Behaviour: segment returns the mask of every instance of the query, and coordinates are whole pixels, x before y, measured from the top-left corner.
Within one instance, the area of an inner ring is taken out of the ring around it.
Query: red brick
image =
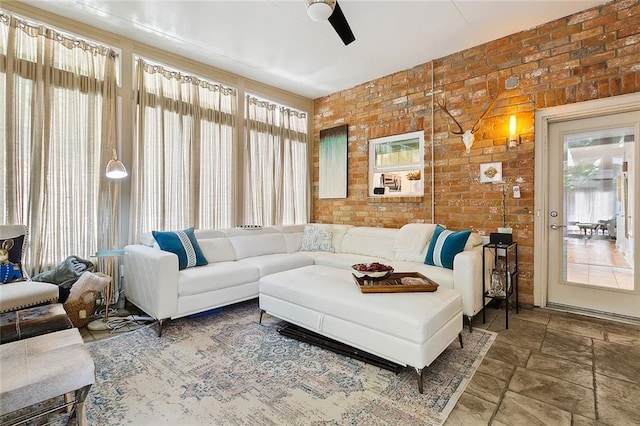
[[[431,62],[427,63],[315,100],[314,108],[313,195],[314,199],[312,221],[391,227],[397,227],[416,219],[431,220],[430,131],[433,126],[435,220],[456,229],[472,229],[487,235],[503,222],[495,204],[501,196],[496,186],[479,184],[479,168],[481,163],[501,161],[507,177],[523,176],[522,199],[509,201],[508,220],[516,222],[515,236],[521,242],[521,300],[533,300],[533,198],[535,135],[534,110],[640,91],[640,59],[638,50],[640,29],[640,13],[637,0],[618,0],[583,12],[441,58],[433,60],[435,87],[431,87]],[[410,197],[392,202],[368,196],[368,139],[424,128],[427,140],[425,158],[427,183],[424,197]],[[318,200],[318,163],[317,142],[320,129],[331,127],[338,121],[349,124],[349,198],[340,200]],[[520,78],[519,87],[503,93],[480,126],[472,152],[467,154],[459,137],[449,133],[449,118],[436,107],[432,124],[430,94],[434,92],[436,98],[446,98],[449,107],[464,127],[473,125],[487,106],[487,83],[492,94],[497,86],[504,88],[505,79],[512,76]],[[524,142],[515,151],[506,149],[505,123],[507,115],[516,110]]]

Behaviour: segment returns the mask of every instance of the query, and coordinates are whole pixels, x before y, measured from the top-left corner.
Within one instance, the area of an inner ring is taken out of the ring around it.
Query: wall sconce
[[[517,127],[516,116],[512,114],[509,119],[509,129],[508,148],[514,148],[521,143],[521,136],[516,134]]]

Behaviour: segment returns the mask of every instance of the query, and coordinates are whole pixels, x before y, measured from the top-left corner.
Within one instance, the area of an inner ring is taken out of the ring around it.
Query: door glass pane
[[[630,174],[632,170],[634,142],[634,127],[628,127],[567,134],[563,137],[564,165],[563,170],[564,208],[563,269],[565,281],[584,285],[633,290],[633,240],[630,208],[633,204],[633,193],[629,191]]]

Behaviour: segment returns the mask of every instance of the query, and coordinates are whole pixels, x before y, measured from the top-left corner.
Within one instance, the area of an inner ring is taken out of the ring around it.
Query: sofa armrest
[[[461,293],[464,310],[464,314],[470,317],[474,316],[483,308],[482,285],[482,275],[483,271],[482,262],[482,246],[477,246],[472,249],[463,251],[455,256],[453,265],[454,283],[454,289]]]
[[[175,254],[143,245],[129,245],[124,248],[126,255],[124,256],[125,274],[124,286],[126,297],[147,314],[157,319],[167,319],[177,314],[178,292],[178,258]]]

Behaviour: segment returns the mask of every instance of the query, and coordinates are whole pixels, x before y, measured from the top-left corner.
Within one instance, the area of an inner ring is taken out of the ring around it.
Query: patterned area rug
[[[223,312],[207,316],[171,321],[164,329],[162,338],[156,337],[156,328],[145,328],[110,339],[88,344],[96,364],[96,382],[88,396],[88,416],[90,425],[164,425],[357,425],[401,424],[440,425],[445,421],[494,340],[495,334],[481,330],[463,331],[464,350],[460,348],[457,339],[425,372],[424,395],[418,392],[415,372],[405,368],[398,374],[282,336],[277,331],[278,320],[267,315],[259,325],[259,305],[255,300],[224,308]]]

